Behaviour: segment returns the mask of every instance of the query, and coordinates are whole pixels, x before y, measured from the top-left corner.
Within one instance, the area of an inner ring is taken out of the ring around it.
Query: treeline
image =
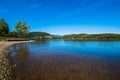
[[[14,30],[10,32],[10,29],[8,24],[4,19],[0,19],[0,37],[11,37],[18,38],[22,38],[26,37],[29,31],[29,27],[30,28],[25,22],[17,22],[15,26],[14,25]]]
[[[13,38],[22,39],[20,40],[25,39],[32,39],[30,38],[35,39],[50,39],[54,37],[50,34],[45,32],[29,32],[30,26],[29,26],[24,22],[17,22],[15,26],[14,25],[14,30],[12,31],[11,32],[8,24],[4,19],[0,19],[0,38],[4,38],[5,39],[10,38],[15,39]]]
[[[72,40],[85,41],[98,41],[96,40],[103,41],[109,41],[107,40],[111,41],[116,40],[120,40],[120,34],[106,33],[102,33],[104,34],[75,34],[65,35],[64,34],[63,39],[68,40]]]

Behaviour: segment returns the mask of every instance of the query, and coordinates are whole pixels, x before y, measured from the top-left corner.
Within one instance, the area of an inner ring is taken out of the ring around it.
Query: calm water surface
[[[105,42],[93,41],[87,41],[83,42],[77,41],[72,41],[56,40],[53,40],[49,41],[42,41],[29,43],[19,44],[13,46],[9,48],[11,51],[11,56],[10,56],[13,63],[16,63],[17,65],[13,70],[13,76],[15,80],[120,80],[120,42],[118,41],[109,41]]]

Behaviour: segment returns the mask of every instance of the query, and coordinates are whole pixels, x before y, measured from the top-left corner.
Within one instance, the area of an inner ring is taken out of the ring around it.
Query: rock
[[[11,80],[11,71],[10,60],[6,58],[6,55],[2,54],[2,56],[0,56],[0,80]],[[6,49],[6,51],[7,51],[7,50]]]

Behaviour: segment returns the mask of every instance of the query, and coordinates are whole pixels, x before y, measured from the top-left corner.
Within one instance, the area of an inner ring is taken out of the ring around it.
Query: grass
[[[0,37],[0,41],[5,40],[9,39],[7,38],[9,37]]]
[[[29,39],[23,38],[17,38],[5,37],[0,37],[0,41],[4,41],[2,40],[7,41],[27,41]]]

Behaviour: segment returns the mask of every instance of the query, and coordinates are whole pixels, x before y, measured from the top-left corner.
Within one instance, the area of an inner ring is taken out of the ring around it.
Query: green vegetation
[[[18,22],[15,26],[15,31],[18,35],[18,37],[22,38],[27,36],[27,35],[29,31],[28,31],[30,27],[25,24],[27,23],[23,22]]]
[[[75,34],[65,35],[62,37],[66,40],[72,40],[85,41],[98,41],[96,40],[101,41],[107,41],[120,40],[120,34],[119,34],[106,33],[102,34]]]
[[[0,41],[27,41],[29,39],[23,38],[18,38],[6,37],[0,37]]]
[[[0,19],[0,40],[5,40],[12,41],[16,40],[15,41],[23,40],[34,39],[51,39],[54,37],[50,34],[45,32],[29,32],[29,28],[31,28],[24,22],[17,22],[13,31],[9,32],[9,27],[7,23],[7,21],[6,23],[4,19]]]
[[[7,36],[7,35],[9,32],[9,27],[7,23],[4,19],[0,19],[0,36],[3,36],[1,37],[6,36]]]
[[[13,40],[17,41],[24,40],[29,40],[25,38],[29,35],[28,34],[29,31],[28,31],[30,27],[25,24],[27,23],[23,22],[20,22],[16,23],[15,28],[13,31],[9,32],[9,27],[7,23],[4,19],[0,19],[0,40],[4,40],[15,41]]]
[[[54,37],[50,34],[45,32],[30,32],[27,37],[29,38],[36,39],[52,39]]]
[[[54,36],[48,33],[44,32],[29,32],[29,28],[31,28],[24,22],[17,22],[15,26],[15,29],[11,32],[9,32],[9,27],[7,23],[4,19],[0,19],[0,40],[11,40],[9,41],[15,40],[19,41],[20,40],[37,39],[54,39],[52,38],[57,39],[62,39],[62,38],[66,40],[72,40],[85,41],[89,41],[87,40],[92,41],[98,41],[96,40],[103,41],[109,41],[116,40],[120,40],[120,34],[107,33],[101,34],[76,34],[64,35],[63,37],[56,35],[54,35]]]

